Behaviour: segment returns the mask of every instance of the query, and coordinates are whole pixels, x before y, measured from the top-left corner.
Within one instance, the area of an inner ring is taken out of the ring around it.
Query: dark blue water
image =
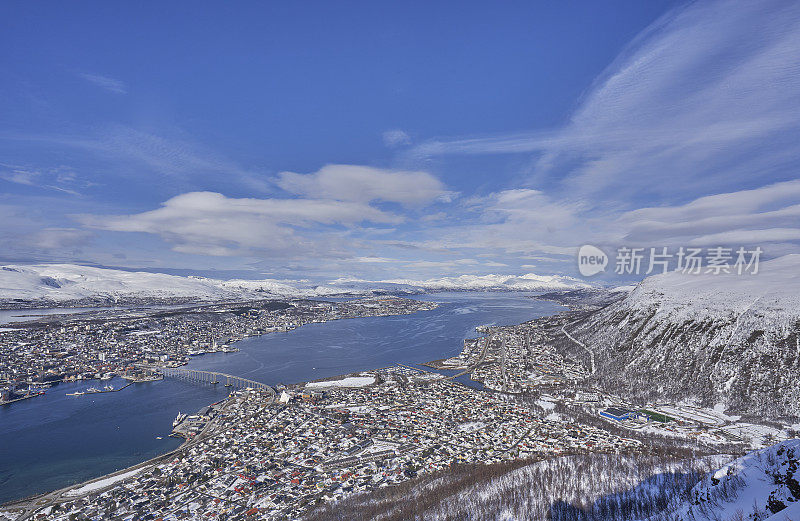
[[[67,486],[132,465],[177,447],[181,440],[167,438],[177,411],[193,412],[226,396],[227,388],[166,379],[161,381],[134,385],[116,393],[71,397],[64,394],[100,384],[96,381],[62,384],[51,388],[44,396],[0,407],[0,502]],[[475,327],[483,324],[508,325],[555,313],[564,309],[556,304],[532,300],[521,294],[458,293],[423,296],[419,298],[440,303],[437,309],[404,316],[359,318],[307,325],[287,333],[276,333],[246,339],[236,344],[241,352],[229,354],[210,354],[192,359],[189,368],[214,370],[246,377],[271,384],[300,382],[400,363],[411,364],[453,356],[459,353],[464,339],[477,336]],[[126,383],[120,378],[108,382],[118,388]]]

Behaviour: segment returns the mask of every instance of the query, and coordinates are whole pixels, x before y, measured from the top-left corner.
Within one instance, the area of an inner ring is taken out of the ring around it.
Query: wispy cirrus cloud
[[[0,141],[31,146],[47,145],[50,150],[77,150],[85,157],[102,162],[108,166],[103,173],[103,180],[108,181],[109,174],[121,180],[127,177],[142,179],[147,176],[154,176],[158,181],[157,185],[161,187],[169,182],[182,188],[204,188],[216,184],[233,184],[243,188],[262,193],[271,191],[274,187],[262,173],[251,170],[178,132],[179,136],[157,134],[120,124],[109,124],[101,127],[71,134],[36,134],[0,133]]]
[[[563,127],[521,133],[427,141],[411,149],[410,157],[417,158],[458,154],[527,154],[533,157],[524,179],[528,186],[539,188],[535,193],[517,189],[494,193],[474,207],[482,221],[441,231],[446,243],[517,250],[525,249],[557,252],[589,241],[672,242],[681,240],[706,243],[750,239],[764,243],[796,241],[796,234],[786,231],[800,224],[796,210],[800,197],[795,179],[800,158],[800,3],[776,0],[754,3],[720,1],[694,2],[668,13],[637,37],[591,86]]]
[[[744,4],[725,1],[696,2],[665,15],[631,43],[625,51],[598,77],[564,127],[532,132],[474,138],[430,141],[414,148],[418,155],[522,153],[538,154],[529,176],[534,183],[550,177],[563,180],[561,188],[579,194],[623,196],[635,204],[637,193],[657,194],[670,198],[680,198],[682,192],[696,195],[753,184],[753,176],[768,173],[776,180],[794,177],[794,163],[800,156],[800,60],[800,4],[778,0]]]
[[[120,80],[94,73],[79,73],[80,77],[92,84],[108,91],[118,94],[127,94],[127,87],[125,83]]]
[[[81,195],[76,190],[76,179],[74,173],[68,170],[61,168],[57,168],[44,172],[20,166],[0,163],[0,180],[20,185],[58,191],[72,195]]]
[[[411,138],[408,133],[400,129],[392,129],[383,132],[382,137],[383,141],[386,146],[391,148],[411,144]]]

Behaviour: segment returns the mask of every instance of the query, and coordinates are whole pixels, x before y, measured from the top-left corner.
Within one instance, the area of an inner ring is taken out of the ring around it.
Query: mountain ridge
[[[385,293],[411,294],[447,290],[490,291],[548,291],[589,287],[587,283],[569,277],[528,274],[517,276],[500,275],[466,276],[418,281],[407,279],[368,281],[353,279],[340,279],[324,284],[315,284],[304,281],[286,281],[273,279],[253,280],[239,279],[223,280],[194,276],[183,276],[66,264],[39,264],[35,265],[0,265],[0,301],[39,301],[58,302],[100,298],[113,301],[122,298],[163,299],[173,298],[184,299],[215,300],[242,298],[262,298],[266,296],[289,297],[320,297],[342,295],[363,295]]]
[[[597,366],[596,379],[612,389],[646,400],[671,399],[694,399],[711,406],[721,403],[742,412],[776,417],[800,414],[800,312],[800,255],[790,255],[762,263],[758,275],[694,275],[672,272],[644,279],[625,297],[597,311],[585,314],[569,326],[570,334],[593,351]]]

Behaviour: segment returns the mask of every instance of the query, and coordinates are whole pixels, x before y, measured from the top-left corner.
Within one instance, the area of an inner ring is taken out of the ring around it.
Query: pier
[[[67,396],[78,396],[99,394],[112,393],[121,391],[136,383],[131,381],[126,384],[122,387],[118,388],[107,388],[82,391],[79,391],[71,393],[66,393]]]

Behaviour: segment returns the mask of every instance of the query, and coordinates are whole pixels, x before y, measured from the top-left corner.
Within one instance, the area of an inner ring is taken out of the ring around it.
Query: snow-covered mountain
[[[381,285],[419,289],[429,291],[549,291],[570,290],[593,287],[593,285],[582,280],[566,276],[554,275],[545,276],[529,273],[522,275],[500,275],[496,274],[480,275],[463,275],[456,277],[445,277],[421,280],[407,279],[392,279],[377,281]],[[348,283],[343,278],[340,283]],[[377,282],[370,282],[373,286]]]
[[[40,265],[8,265],[0,267],[0,301],[53,302],[92,300],[115,301],[121,299],[175,298],[208,300],[278,296],[315,297],[346,294],[353,295],[371,294],[376,292],[415,293],[437,290],[484,290],[531,291],[581,288],[588,285],[578,280],[557,276],[541,276],[530,274],[517,277],[493,275],[436,279],[428,281],[395,280],[389,281],[371,281],[340,279],[327,284],[317,285],[302,281],[260,280],[222,280],[191,276],[186,277],[156,273],[128,271],[66,264],[44,264]]]
[[[273,280],[231,280],[225,281],[193,276],[186,277],[156,273],[127,271],[65,264],[47,265],[8,265],[0,267],[0,300],[41,301],[58,302],[87,299],[103,299],[110,300],[130,298],[174,298],[208,300],[254,297],[269,295],[316,296],[340,292],[337,288],[327,287],[296,286],[285,282]]]
[[[707,520],[730,520],[779,521],[800,519],[800,440],[795,439],[785,441],[772,446],[746,455],[709,474],[693,488],[685,503],[674,513],[675,519],[700,521]]]
[[[699,459],[665,459],[642,455],[590,454],[558,457],[531,463],[509,462],[487,465],[479,469],[455,466],[438,475],[420,477],[406,485],[401,493],[386,488],[351,496],[313,512],[306,520],[324,521],[344,519],[408,519],[438,521],[468,520],[503,521],[513,520],[592,521],[800,521],[800,440],[788,440],[736,459],[727,455],[709,456]]]
[[[800,414],[800,255],[789,255],[762,263],[757,275],[713,274],[694,275],[673,272],[646,278],[625,298],[590,315],[569,327],[573,336],[593,351],[599,379],[623,392],[652,399],[694,397],[711,406],[721,402],[739,411],[776,416],[787,413]],[[585,349],[576,347],[576,353],[586,353]]]

